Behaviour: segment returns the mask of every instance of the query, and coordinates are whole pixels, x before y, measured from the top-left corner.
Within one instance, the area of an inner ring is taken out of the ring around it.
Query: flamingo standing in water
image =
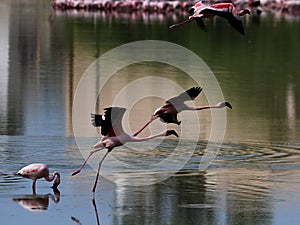
[[[106,147],[107,151],[99,162],[98,169],[95,182],[91,192],[95,193],[96,188],[100,170],[102,163],[108,154],[112,151],[114,147],[122,146],[127,142],[140,142],[149,140],[158,137],[165,136],[174,135],[178,137],[178,134],[173,130],[167,130],[161,133],[142,138],[138,138],[128,134],[123,130],[122,125],[122,119],[124,114],[126,110],[125,108],[117,107],[111,107],[103,109],[105,110],[104,115],[99,115],[91,114],[94,126],[101,126],[101,133],[103,136],[101,140],[93,146],[88,156],[80,168],[72,173],[72,176],[78,174],[82,169],[87,162],[90,157],[96,152]]]
[[[228,107],[231,109],[233,108],[229,102],[221,102],[215,105],[201,106],[195,106],[197,107],[186,105],[184,101],[193,100],[199,95],[203,88],[199,87],[193,87],[177,96],[170,99],[166,101],[166,104],[156,110],[149,120],[143,127],[133,134],[133,136],[136,136],[144,129],[153,121],[159,117],[161,121],[165,123],[174,123],[178,125],[182,122],[177,120],[177,114],[185,110],[200,110],[216,108],[221,108]],[[97,121],[95,120],[94,126],[97,126]],[[94,119],[98,119],[100,118],[96,118]]]
[[[53,172],[52,176],[49,176],[49,171],[48,167],[44,164],[40,163],[33,163],[35,164],[31,164],[24,167],[14,174],[27,178],[34,180],[33,181],[32,186],[33,194],[36,194],[36,180],[42,178],[46,179],[45,180],[50,182],[54,180],[55,177],[55,180],[52,187],[55,190],[57,190],[57,188],[60,183],[60,173],[56,171]]]
[[[200,2],[197,2],[194,6],[190,8],[189,13],[190,15],[188,19],[180,23],[175,24],[169,27],[172,28],[177,27],[185,24],[190,22],[194,20],[196,21],[197,25],[205,31],[207,31],[207,29],[202,19],[203,18],[212,18],[215,16],[219,16],[227,20],[232,27],[236,30],[243,35],[245,34],[243,24],[240,18],[240,16],[242,16],[246,14],[250,14],[250,10],[248,9],[244,9],[240,11],[238,11],[233,3],[219,3],[213,4],[209,6],[205,5]]]

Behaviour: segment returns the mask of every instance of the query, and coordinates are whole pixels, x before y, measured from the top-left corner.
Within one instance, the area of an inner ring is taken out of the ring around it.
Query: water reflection
[[[299,145],[292,146],[288,149],[286,145],[259,143],[224,143],[223,147],[213,164],[205,171],[198,172],[198,164],[201,158],[205,144],[199,142],[196,151],[185,167],[173,176],[163,182],[147,186],[142,185],[135,187],[115,184],[103,179],[96,194],[95,205],[91,201],[90,187],[93,181],[94,171],[87,169],[84,176],[75,179],[66,176],[63,184],[65,196],[63,204],[59,204],[46,212],[65,223],[84,224],[191,224],[243,224],[248,225],[271,224],[281,224],[274,222],[280,214],[283,218],[287,213],[280,210],[283,204],[291,215],[299,215],[294,211],[299,209],[299,201],[300,163]],[[80,164],[83,156],[74,153],[74,149],[64,149],[69,154],[62,154],[59,158],[67,165],[73,165],[73,167],[60,165],[62,174],[68,174]],[[21,182],[11,181],[9,188],[1,188],[1,197],[6,195],[14,188],[21,191],[28,187]],[[146,151],[144,157],[155,162],[161,157],[165,157],[167,153],[163,148],[154,152]],[[138,161],[139,155],[124,150],[115,152],[119,157],[131,161]],[[125,177],[122,165],[120,165],[120,172],[114,175],[121,178]],[[13,216],[20,216],[24,210],[16,209]],[[60,210],[69,214],[73,219],[61,215]],[[52,198],[48,196],[48,210],[50,207]],[[54,224],[53,220],[49,220],[43,224]],[[31,151],[24,151],[24,157],[28,156]],[[40,222],[49,214],[42,214]],[[57,139],[50,139],[48,143],[57,142]],[[3,180],[4,185],[10,181]],[[139,174],[142,180],[144,174]],[[34,198],[32,194],[27,198]],[[23,140],[19,140],[16,145]],[[73,158],[69,157],[73,153]],[[3,206],[3,210],[8,210]]]
[[[53,203],[57,204],[60,200],[60,192],[58,189],[54,189],[53,192],[55,194],[44,194],[46,195],[38,194],[31,194],[21,195],[13,198],[13,201],[16,202],[25,209],[30,211],[33,212],[37,212],[47,210],[49,205],[49,199],[51,199]]]
[[[287,115],[288,120],[289,134],[290,140],[291,142],[295,142],[296,140],[296,108],[295,89],[295,84],[291,83],[288,84],[288,85],[286,97],[286,101]]]
[[[133,187],[118,186],[114,194],[114,201],[112,205],[113,218],[111,220],[116,224],[221,224],[243,224],[247,225],[264,224],[272,224],[273,210],[272,182],[269,179],[270,172],[242,168],[236,169],[229,169],[226,168],[202,172],[188,171],[183,171],[161,183],[149,186]],[[100,216],[104,218],[108,216],[100,212]],[[262,177],[261,181],[258,181],[257,177]],[[248,212],[244,214],[244,210]]]
[[[75,222],[79,225],[83,225],[82,224],[78,218],[77,220],[77,218],[72,216],[71,219],[71,220]]]
[[[298,70],[297,33],[297,21],[286,22],[281,20],[274,22],[274,18],[269,16],[260,18],[257,24],[255,16],[247,18],[247,23],[245,29],[247,34],[245,38],[241,39],[232,32],[228,32],[227,24],[217,21],[207,21],[211,32],[203,34],[191,25],[175,31],[170,31],[167,27],[175,21],[180,20],[182,15],[129,14],[105,14],[105,12],[94,12],[88,13],[77,11],[73,14],[69,12],[58,12],[41,5],[35,8],[21,1],[15,1],[12,8],[9,3],[3,7],[1,30],[4,38],[1,46],[5,55],[0,67],[5,71],[1,80],[1,103],[0,114],[1,126],[0,133],[12,135],[35,135],[72,136],[72,103],[78,83],[84,72],[93,61],[103,53],[117,46],[131,41],[147,39],[156,39],[174,42],[189,48],[203,59],[211,68],[215,74],[226,98],[235,106],[234,112],[228,114],[228,124],[227,135],[228,139],[240,141],[246,139],[290,141],[286,138],[289,128],[287,124],[287,113],[279,107],[287,103],[277,96],[285,96],[287,92],[287,78],[284,74],[289,74],[294,77],[293,83],[300,82],[296,75]],[[190,87],[194,83],[179,71],[166,66],[148,64],[124,69],[117,78],[111,81],[105,90],[105,97],[118,93],[127,84],[143,76],[154,75],[159,75],[175,81],[185,88]],[[132,127],[138,127],[148,116],[147,112],[157,109],[156,101],[144,103],[143,118],[132,120]],[[299,102],[299,91],[294,89],[294,104],[296,109]],[[232,59],[231,55],[233,47],[236,55],[241,55],[244,57]],[[146,88],[155,89],[155,84],[144,84]],[[166,95],[171,96],[172,90],[166,88]],[[283,65],[276,69],[272,69],[275,65]],[[299,131],[299,127],[295,127],[295,134]],[[277,44],[275,49],[272,40]],[[99,91],[95,85],[95,93]],[[296,116],[295,125],[299,121]],[[259,131],[255,123],[259,123]],[[218,49],[214,44],[219,43]],[[203,125],[208,126],[208,122]]]
[[[100,225],[100,222],[99,215],[97,207],[95,198],[93,196],[92,201],[92,203],[94,212],[96,219],[96,224],[99,225]],[[80,225],[82,224],[80,220],[73,216],[71,218],[72,222],[73,221]]]
[[[273,224],[274,212],[274,203],[281,201],[272,194],[275,183],[272,179],[274,178],[271,171],[264,171],[259,169],[227,168],[221,168],[203,172],[187,170],[182,171],[167,180],[155,185],[135,187],[117,186],[110,190],[113,194],[111,200],[113,201],[106,204],[104,196],[108,194],[106,185],[107,183],[102,184],[102,190],[98,194],[101,199],[100,209],[99,211],[94,198],[92,201],[92,212],[88,213],[93,220],[90,224],[118,224],[194,224],[244,224],[246,225]],[[72,215],[71,220],[78,224],[84,224],[88,219],[81,216]]]
[[[0,55],[1,60],[0,63],[0,70],[1,74],[0,79],[0,119],[1,121],[0,126],[1,130],[6,127],[8,122],[7,119],[7,110],[8,87],[9,75],[8,71],[9,63],[9,30],[9,7],[1,2],[0,5],[0,30],[1,34],[0,49],[2,49]]]

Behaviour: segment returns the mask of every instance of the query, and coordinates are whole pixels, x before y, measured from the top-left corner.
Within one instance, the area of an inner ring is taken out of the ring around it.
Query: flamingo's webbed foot
[[[81,170],[79,169],[77,170],[73,172],[72,172],[71,176],[73,176],[81,172]]]

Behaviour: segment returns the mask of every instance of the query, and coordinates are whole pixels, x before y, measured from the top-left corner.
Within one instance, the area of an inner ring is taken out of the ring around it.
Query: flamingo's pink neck
[[[56,171],[54,172],[53,173],[51,177],[48,176],[50,175],[45,176],[45,180],[49,181],[49,182],[53,181],[56,176],[56,178],[54,182],[53,186],[57,187],[60,183],[60,174]]]
[[[135,137],[131,139],[131,142],[141,142],[153,139],[159,137],[167,136],[166,135],[166,133],[164,132],[157,134],[146,137],[140,138]]]

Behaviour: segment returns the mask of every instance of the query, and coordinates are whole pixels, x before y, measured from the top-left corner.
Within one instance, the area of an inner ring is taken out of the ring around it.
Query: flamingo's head
[[[188,12],[190,16],[191,16],[198,12],[199,13],[205,6],[202,2],[202,0],[197,2],[189,9],[189,10]]]
[[[228,102],[221,102],[215,105],[219,108],[227,107],[231,109],[232,109],[232,105]]]
[[[244,16],[245,14],[249,14],[250,15],[251,14],[250,10],[246,8],[246,9],[241,10],[238,14],[240,15],[238,16]]]
[[[60,183],[60,174],[58,172],[54,172],[54,174],[56,177],[56,178],[52,186],[53,189],[57,189],[57,188]]]
[[[226,106],[231,109],[232,109],[232,105],[228,102],[225,102],[225,106]]]
[[[249,14],[250,16],[251,13],[249,9],[244,9],[244,13],[247,14]]]
[[[179,136],[176,132],[175,130],[168,130],[165,132],[165,136],[168,136],[173,135],[177,137],[179,137]]]
[[[195,12],[195,8],[193,7],[191,7],[188,12],[191,17]]]

